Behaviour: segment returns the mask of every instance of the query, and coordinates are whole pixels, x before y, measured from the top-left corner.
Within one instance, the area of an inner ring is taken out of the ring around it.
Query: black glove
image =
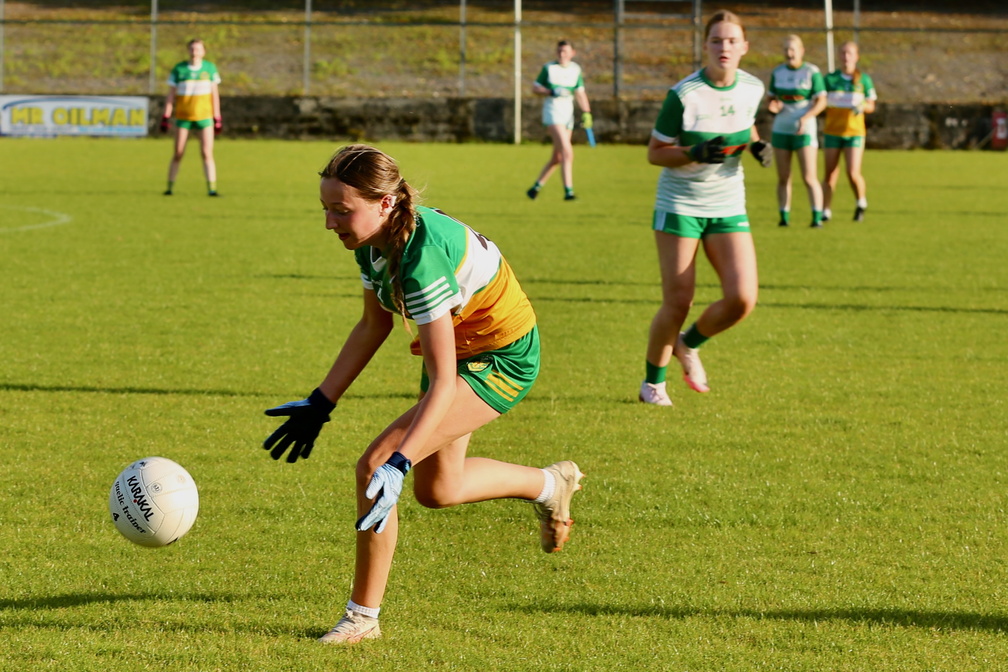
[[[713,164],[719,164],[724,163],[726,157],[724,153],[724,136],[717,136],[690,148],[689,153],[690,157],[695,161],[702,163]]]
[[[762,167],[767,167],[771,166],[773,153],[771,145],[761,140],[757,140],[749,145],[749,149],[752,154],[760,163]]]
[[[324,424],[330,420],[330,414],[336,405],[327,398],[317,387],[306,399],[289,402],[265,411],[266,416],[289,416],[289,419],[264,441],[263,446],[265,450],[272,450],[270,456],[277,461],[290,446],[291,448],[286,461],[293,464],[299,458],[308,459],[315,441]]]
[[[169,116],[166,115],[162,117],[159,128],[161,132],[166,132],[169,130],[170,120]]]

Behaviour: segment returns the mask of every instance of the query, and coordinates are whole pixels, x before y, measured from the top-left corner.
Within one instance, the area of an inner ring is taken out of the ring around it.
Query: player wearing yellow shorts
[[[756,257],[746,209],[744,176],[741,161],[747,147],[764,167],[771,163],[772,148],[760,139],[753,123],[765,90],[761,81],[737,67],[749,47],[740,18],[729,11],[716,12],[706,24],[705,43],[708,65],[673,86],[666,98],[648,143],[648,162],[661,167],[652,226],[658,251],[662,283],[662,303],[651,324],[646,354],[645,378],[638,393],[641,402],[663,406],[673,405],[666,391],[666,370],[673,356],[679,360],[687,386],[698,392],[709,392],[706,374],[697,352],[700,345],[743,319],[754,308],[758,289]],[[706,308],[693,325],[679,333],[695,298],[696,256],[701,244],[720,279],[723,297]]]
[[[321,429],[350,385],[363,371],[392,330],[397,318],[414,320],[418,332],[410,349],[423,358],[420,399],[374,439],[356,464],[356,563],[350,599],[337,624],[320,639],[325,644],[348,644],[380,636],[378,617],[399,533],[396,505],[407,474],[414,473],[413,492],[422,506],[440,508],[494,499],[516,498],[530,501],[540,522],[540,547],[547,552],[559,551],[570,536],[570,502],[582,476],[576,464],[568,459],[541,469],[465,455],[473,432],[514,407],[528,392],[539,373],[540,351],[535,312],[508,264],[492,241],[441,211],[416,205],[416,191],[401,177],[394,159],[372,147],[352,144],[338,151],[320,173],[320,198],[327,226],[355,256],[363,281],[363,315],[348,336],[328,374],[308,398],[268,410],[266,415],[290,417],[263,445],[276,460],[290,449],[286,462],[308,457]]]
[[[160,127],[162,131],[167,131],[173,114],[175,119],[175,129],[173,153],[169,168],[166,195],[172,195],[175,181],[190,133],[195,133],[199,139],[208,195],[217,196],[216,169],[213,151],[215,135],[220,133],[222,126],[218,85],[221,80],[216,67],[212,62],[204,60],[206,49],[202,40],[195,39],[188,42],[189,60],[178,63],[172,70],[168,79],[169,90]]]
[[[872,79],[857,68],[859,57],[859,46],[853,42],[845,42],[839,48],[841,67],[826,77],[827,103],[824,135],[825,179],[822,186],[824,201],[824,220],[831,218],[831,207],[839,172],[840,155],[845,157],[848,179],[856,199],[856,205],[853,221],[863,221],[867,207],[866,186],[862,171],[866,132],[865,115],[875,112],[877,96]]]

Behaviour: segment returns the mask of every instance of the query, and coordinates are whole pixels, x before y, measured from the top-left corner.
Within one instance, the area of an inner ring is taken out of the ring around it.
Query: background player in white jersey
[[[823,77],[818,67],[803,61],[805,51],[801,37],[789,34],[783,44],[785,62],[772,71],[767,94],[769,111],[776,115],[772,130],[772,143],[778,175],[777,193],[780,215],[779,226],[788,226],[792,199],[791,176],[792,153],[796,154],[812,210],[811,226],[816,229],[822,226],[823,195],[817,172],[817,160],[818,142],[816,117],[826,108],[826,93]]]
[[[662,304],[651,323],[646,358],[646,375],[638,397],[644,403],[672,406],[666,390],[666,368],[674,355],[680,362],[686,383],[697,392],[709,392],[706,375],[696,350],[702,343],[743,319],[755,306],[758,288],[756,257],[745,205],[745,190],[741,159],[747,147],[764,167],[771,163],[772,148],[760,139],[753,122],[766,89],[759,79],[739,69],[739,62],[749,48],[740,18],[732,12],[719,11],[707,22],[705,36],[708,65],[673,86],[664,103],[648,145],[648,162],[663,167],[659,178],[653,223],[662,279]],[[696,258],[700,243],[720,280],[724,297],[710,305],[686,332],[680,333],[693,301],[695,290]]]
[[[862,172],[866,135],[865,115],[875,112],[877,95],[872,78],[858,68],[859,48],[856,43],[848,41],[839,47],[840,68],[826,76],[827,104],[824,131],[824,147],[825,179],[823,183],[824,207],[824,219],[830,219],[832,202],[838,177],[841,152],[846,161],[848,180],[854,192],[856,203],[853,221],[863,221],[867,207],[866,184]]]
[[[590,106],[585,90],[581,67],[572,60],[575,54],[574,45],[563,39],[557,46],[557,60],[544,65],[532,87],[533,93],[546,97],[543,107],[542,121],[552,139],[552,153],[533,186],[527,192],[528,198],[535,199],[542,187],[558,166],[561,168],[565,200],[574,200],[573,177],[574,154],[571,139],[574,126],[574,100],[582,112],[582,126],[591,130],[593,123]]]
[[[353,250],[362,275],[364,311],[324,380],[306,400],[290,402],[265,413],[290,418],[263,443],[276,460],[289,448],[288,463],[309,456],[315,440],[339,400],[392,331],[396,314],[415,321],[418,333],[411,350],[422,357],[420,400],[392,423],[371,443],[357,463],[356,566],[350,600],[343,617],[320,642],[346,644],[381,636],[377,619],[399,533],[396,505],[406,474],[413,469],[415,498],[424,506],[437,508],[501,498],[530,500],[540,521],[540,540],[543,551],[560,551],[570,533],[570,502],[582,476],[575,462],[563,461],[542,469],[465,456],[472,433],[509,410],[525,396],[539,373],[539,339],[534,310],[495,243],[442,212],[416,205],[416,191],[401,177],[394,159],[372,147],[354,144],[338,151],[320,173],[320,196],[327,229],[337,234],[347,249]]]
[[[222,119],[218,86],[221,80],[216,65],[204,59],[206,49],[202,40],[195,39],[188,42],[189,60],[178,63],[172,70],[168,78],[169,90],[160,127],[163,133],[167,131],[173,114],[175,118],[175,131],[173,153],[169,168],[167,188],[164,195],[171,195],[190,132],[195,132],[199,139],[208,195],[217,197],[216,169],[213,151],[215,135],[222,131]]]

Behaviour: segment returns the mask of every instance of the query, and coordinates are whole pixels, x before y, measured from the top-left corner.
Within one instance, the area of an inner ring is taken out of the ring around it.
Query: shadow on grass
[[[213,389],[197,389],[126,387],[115,387],[51,385],[8,383],[0,383],[0,391],[47,392],[76,392],[114,394],[176,395],[210,396],[249,397],[267,396],[265,394],[256,392]]]
[[[0,599],[0,615],[7,614],[0,618],[0,629],[30,627],[64,629],[71,627],[98,631],[115,630],[118,626],[106,623],[104,618],[98,623],[85,616],[76,621],[65,612],[56,611],[99,604],[123,604],[138,607],[149,603],[184,604],[201,603],[210,605],[248,603],[248,611],[252,616],[261,609],[260,601],[280,598],[261,594],[247,595],[222,592],[218,593],[168,594],[158,592],[142,593],[78,592],[65,594],[23,599]],[[266,635],[313,640],[325,634],[341,613],[341,605],[327,605],[319,610],[319,627],[305,628],[294,628],[286,625],[246,626],[222,623],[217,630],[224,632],[244,631]],[[202,620],[196,620],[190,623],[181,623],[172,617],[165,617],[161,629],[180,632],[202,632],[216,629]],[[148,619],[154,623],[158,618],[148,615]]]
[[[995,632],[1008,632],[1008,614],[985,614],[957,611],[930,611],[909,609],[887,608],[866,609],[844,608],[754,610],[748,609],[699,609],[643,606],[639,608],[623,607],[585,603],[579,604],[550,606],[536,605],[508,605],[509,610],[527,613],[570,613],[594,617],[624,616],[668,619],[705,618],[740,618],[758,620],[800,621],[813,623],[835,621],[857,624],[863,623],[887,626],[967,630],[981,630]]]
[[[159,388],[125,387],[105,387],[81,385],[49,385],[18,383],[0,383],[0,391],[39,392],[117,394],[160,395],[244,397],[251,398],[297,397],[297,393],[242,391],[211,389]],[[377,394],[345,394],[344,399],[407,399],[415,402],[418,394],[414,391],[408,392],[392,392]]]

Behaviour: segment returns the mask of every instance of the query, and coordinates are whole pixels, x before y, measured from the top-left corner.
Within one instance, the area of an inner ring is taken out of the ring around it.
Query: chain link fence
[[[385,1],[327,2],[320,0],[210,0],[197,5],[181,0],[120,0],[116,3],[41,0],[37,2],[0,1],[0,94],[163,95],[170,67],[186,58],[186,42],[196,36],[206,41],[208,56],[222,72],[222,96],[255,95],[375,98],[514,97],[516,69],[524,91],[553,54],[558,39],[573,41],[592,98],[661,99],[668,87],[699,66],[698,29],[715,6],[696,2],[615,0],[524,0],[518,14],[514,0]],[[850,0],[833,6],[834,44],[853,38],[861,44],[862,67],[873,76],[883,101],[904,103],[1008,103],[1008,10],[1003,3],[891,2]],[[804,37],[808,61],[827,69],[826,15],[823,2],[753,3],[737,8],[747,25],[750,50],[741,67],[765,80],[781,59],[781,41],[790,32]]]

